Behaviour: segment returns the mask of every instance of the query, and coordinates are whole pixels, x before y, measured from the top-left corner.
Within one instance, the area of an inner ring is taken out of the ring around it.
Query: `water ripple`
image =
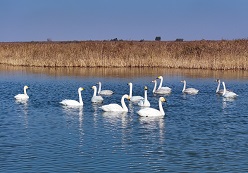
[[[1,106],[0,115],[0,172],[247,172],[248,168],[246,163],[248,158],[248,131],[247,127],[248,121],[247,82],[243,80],[228,80],[229,86],[234,88],[239,95],[238,99],[224,99],[214,93],[216,87],[213,78],[188,78],[190,84],[201,90],[198,95],[185,95],[181,93],[182,87],[180,81],[183,76],[167,76],[165,82],[172,87],[172,94],[166,96],[167,102],[163,105],[166,115],[162,117],[151,118],[138,116],[137,112],[140,108],[135,104],[125,101],[129,109],[128,113],[105,113],[99,107],[103,104],[92,104],[90,100],[92,96],[91,86],[100,81],[105,82],[105,87],[115,91],[114,96],[104,97],[104,104],[119,103],[122,95],[130,91],[126,84],[130,81],[134,83],[134,95],[143,95],[143,85],[148,85],[148,89],[153,87],[150,76],[140,78],[136,77],[125,78],[73,77],[62,77],[27,74],[17,74],[13,73],[0,78]],[[58,103],[65,98],[78,99],[77,89],[80,85],[87,89],[82,92],[84,107],[72,108],[64,107]],[[14,95],[21,92],[24,84],[29,84],[30,88],[28,92],[30,99],[26,102],[18,102],[14,100]],[[151,106],[158,109],[158,96],[149,92],[148,96]]]

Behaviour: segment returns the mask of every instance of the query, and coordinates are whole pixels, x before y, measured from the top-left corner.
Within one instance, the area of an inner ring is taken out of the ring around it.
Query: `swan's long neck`
[[[157,83],[156,79],[154,82],[153,94],[156,90],[157,84]]]
[[[128,109],[126,105],[124,99],[125,99],[124,95],[121,100],[121,104],[124,111],[128,111]]]
[[[24,89],[24,94],[27,95],[26,88],[25,86]]]
[[[182,92],[184,92],[186,88],[186,81],[183,82],[184,84]]]
[[[94,87],[94,91],[93,96],[96,96],[97,89],[98,88]]]
[[[223,95],[227,94],[226,93],[226,87],[224,82],[222,82],[224,90],[223,88]]]
[[[159,78],[161,79],[158,89],[160,89],[162,86],[163,81],[163,77]]]
[[[162,102],[163,101],[159,100],[159,109],[161,113],[161,115],[165,115],[165,113],[163,109]]]
[[[218,85],[216,91],[216,93],[218,93],[220,88],[220,81],[218,81]]]
[[[99,82],[98,94],[100,94],[101,90],[101,82]]]
[[[83,104],[81,93],[80,89],[79,91],[78,89],[79,99],[79,103],[82,104]]]
[[[147,101],[147,90],[145,90],[144,95],[144,101]]]
[[[130,84],[130,89],[129,96],[131,99],[132,95],[132,84]]]

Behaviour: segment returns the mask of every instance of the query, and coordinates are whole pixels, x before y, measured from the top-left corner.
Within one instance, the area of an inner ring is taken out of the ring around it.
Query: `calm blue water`
[[[0,172],[248,172],[248,166],[248,76],[243,74],[232,77],[226,76],[220,72],[216,74],[202,74],[198,72],[194,75],[183,73],[157,74],[153,71],[145,71],[145,75],[135,74],[107,76],[101,75],[72,75],[59,75],[55,73],[51,75],[41,72],[14,71],[2,70],[0,74]],[[103,89],[111,89],[116,93],[109,97],[104,97],[104,104],[113,103],[119,103],[122,95],[129,92],[128,82],[134,82],[133,95],[143,95],[143,89],[146,84],[149,88],[148,97],[152,107],[158,108],[158,97],[152,94],[153,83],[150,81],[159,75],[164,76],[164,85],[172,87],[172,95],[166,96],[167,102],[163,105],[166,115],[162,118],[140,118],[136,112],[141,108],[126,101],[129,110],[128,114],[112,115],[104,113],[99,109],[99,105],[93,105],[90,100],[93,93],[92,86],[101,80]],[[226,100],[215,94],[216,84],[213,80],[220,75],[226,83],[228,89],[232,89],[240,96],[234,100]],[[63,107],[58,103],[64,99],[78,99],[77,90],[80,86],[86,89],[82,93],[84,104],[83,108],[70,109]],[[28,92],[30,99],[25,103],[16,102],[13,96],[23,92],[23,85],[27,85],[31,88]],[[181,79],[186,79],[189,87],[194,87],[200,90],[199,95],[183,95],[181,91],[183,86]]]

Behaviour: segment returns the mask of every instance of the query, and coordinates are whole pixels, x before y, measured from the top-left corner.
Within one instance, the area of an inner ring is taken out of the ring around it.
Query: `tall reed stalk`
[[[98,41],[66,42],[38,42],[4,43],[0,43],[0,64],[4,64],[16,66],[30,66],[53,67],[153,67],[176,68],[201,69],[237,69],[248,70],[248,40],[237,40],[227,41],[223,40],[221,41],[196,41],[178,42],[146,41],[142,42],[134,41]]]

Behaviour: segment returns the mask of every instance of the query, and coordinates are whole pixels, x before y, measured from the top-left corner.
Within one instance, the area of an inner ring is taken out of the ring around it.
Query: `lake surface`
[[[72,69],[20,68],[7,67],[3,66],[0,69],[0,89],[1,97],[0,102],[1,106],[0,113],[0,172],[143,172],[248,172],[248,72],[240,71],[177,70],[163,69]],[[128,113],[117,115],[106,114],[99,107],[103,104],[92,104],[90,100],[93,93],[92,86],[101,80],[103,89],[110,89],[114,91],[114,95],[104,98],[103,105],[111,103],[120,103],[121,95],[129,93],[128,81],[133,83],[133,95],[143,96],[143,87],[148,85],[148,98],[153,108],[158,108],[158,96],[152,94],[153,84],[150,82],[160,75],[164,77],[164,86],[172,87],[172,93],[164,98],[168,100],[163,105],[166,116],[158,118],[140,118],[136,112],[141,108],[125,100],[129,109]],[[226,99],[215,94],[217,84],[213,81],[217,78],[225,81],[227,88],[232,90],[239,95],[237,99]],[[84,104],[83,108],[68,108],[61,106],[59,102],[66,98],[78,100],[77,87],[84,87],[85,89],[82,93]],[[24,103],[17,102],[13,97],[19,93],[23,93],[23,85],[29,85],[29,100]],[[198,95],[185,95],[181,92],[183,85],[180,81],[186,79],[188,87],[193,87],[200,90]]]

